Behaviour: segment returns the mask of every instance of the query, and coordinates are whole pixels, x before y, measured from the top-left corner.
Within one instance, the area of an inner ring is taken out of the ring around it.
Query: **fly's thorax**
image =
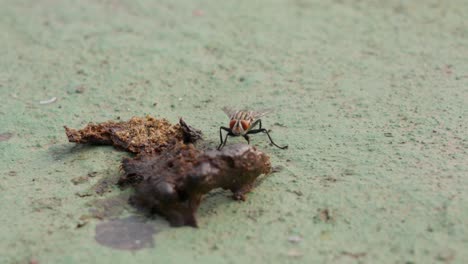
[[[244,111],[238,111],[233,115],[233,119],[240,120],[246,120],[250,119],[251,113],[252,112]]]

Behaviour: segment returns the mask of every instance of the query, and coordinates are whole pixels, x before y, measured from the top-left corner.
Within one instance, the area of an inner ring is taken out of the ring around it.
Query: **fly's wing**
[[[274,111],[271,109],[259,109],[261,110],[251,111],[250,111],[252,119],[255,120],[257,120],[266,115]]]
[[[230,118],[231,118],[235,115],[238,110],[235,109],[231,107],[226,106],[222,108],[223,112]]]
[[[257,126],[255,123],[258,120],[262,117],[268,114],[268,113],[272,112],[272,109],[261,109],[263,110],[249,111],[249,118],[251,121],[252,122],[247,131],[247,132],[253,129]]]
[[[246,110],[238,109],[226,106],[221,109],[226,113],[226,115],[230,118],[232,118],[234,116],[240,111],[249,113],[250,118],[251,118],[254,120],[260,119],[262,117],[268,114],[269,113],[273,112],[273,109],[269,109],[253,110]]]

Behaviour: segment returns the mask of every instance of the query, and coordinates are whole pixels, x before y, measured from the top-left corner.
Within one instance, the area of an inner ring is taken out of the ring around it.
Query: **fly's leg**
[[[262,124],[261,119],[259,119],[257,120],[251,124],[251,125],[249,129],[252,129],[258,125],[260,127],[257,129],[262,129]]]
[[[226,127],[220,127],[220,144],[217,149],[220,150],[224,147],[227,141],[228,136],[232,135],[232,130]],[[224,141],[222,135],[222,130],[226,131],[227,133],[224,139]]]
[[[250,143],[250,139],[248,135],[247,134],[243,136],[244,138],[248,143],[249,145]]]
[[[260,132],[266,133],[271,143],[275,146],[281,149],[285,149],[288,148],[288,145],[284,146],[280,146],[275,143],[274,142],[269,134],[268,130],[264,128],[260,128],[258,129],[254,129],[247,132],[247,134],[253,134],[262,133]],[[261,123],[260,121],[260,125],[261,127]]]

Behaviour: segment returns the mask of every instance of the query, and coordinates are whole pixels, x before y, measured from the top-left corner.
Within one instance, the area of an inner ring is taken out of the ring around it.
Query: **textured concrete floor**
[[[468,263],[468,121],[468,1],[311,1],[303,0],[215,1],[148,1],[115,0],[53,1],[0,0],[0,263],[419,263]],[[114,186],[121,158],[128,155],[108,147],[77,147],[67,142],[62,126],[80,127],[88,122],[152,114],[176,122],[179,115],[205,132],[206,144],[217,145],[218,127],[227,121],[220,108],[225,105],[277,109],[263,121],[279,144],[287,143],[290,147],[286,152],[269,146],[265,137],[255,136],[251,142],[271,155],[273,164],[284,169],[267,177],[244,204],[230,200],[227,192],[217,192],[207,197],[198,213],[200,228],[170,228],[164,219],[146,220],[126,204],[130,189],[123,192]],[[125,235],[133,239],[132,245],[112,243]],[[54,97],[58,100],[49,104],[38,103]]]

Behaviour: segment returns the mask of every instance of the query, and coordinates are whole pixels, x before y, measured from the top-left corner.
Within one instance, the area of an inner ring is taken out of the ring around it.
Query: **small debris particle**
[[[337,180],[337,179],[331,176],[328,176],[324,178],[325,181],[330,182],[336,182]]]
[[[78,192],[74,194],[81,198],[86,197],[92,196],[93,194],[89,191],[86,191],[82,192]]]
[[[346,256],[353,257],[351,258],[358,259],[364,257],[368,254],[364,252],[356,253],[349,252],[343,251],[342,254]]]
[[[80,85],[75,88],[75,93],[80,94],[84,93],[86,89],[85,88],[84,86]]]
[[[331,235],[329,231],[321,231],[319,238],[320,236],[320,240],[326,241],[331,239]]]
[[[97,176],[97,172],[95,171],[93,172],[91,172],[86,175],[91,178],[92,178]]]
[[[293,190],[292,192],[298,196],[302,196],[303,194],[301,191],[297,190]]]
[[[292,243],[298,243],[302,241],[302,238],[299,236],[296,235],[288,237],[288,241]]]
[[[106,193],[112,192],[113,187],[117,184],[118,180],[118,175],[113,176],[100,179],[92,188],[95,192],[97,194],[101,196],[105,194]]]
[[[245,80],[245,78],[244,77],[240,77],[239,80],[240,82],[244,82]]]
[[[273,166],[271,172],[272,173],[276,173],[281,171],[285,168],[283,166],[279,165],[275,166]]]
[[[392,133],[388,132],[387,132],[383,134],[385,135],[383,136],[388,137],[393,137]]]
[[[71,182],[75,185],[81,184],[88,181],[88,177],[84,176],[81,176],[71,179]]]
[[[199,9],[195,10],[193,10],[192,14],[193,16],[198,17],[204,16],[204,11]]]
[[[10,176],[16,176],[17,174],[17,172],[15,171],[9,171],[8,174]]]
[[[287,252],[287,256],[289,257],[298,258],[303,256],[303,253],[300,251],[296,249],[291,249]]]
[[[274,124],[275,126],[284,127],[288,127],[282,123],[276,122]]]
[[[87,223],[88,225],[88,221],[79,221],[76,226],[76,228],[80,228],[86,225]]]
[[[328,222],[332,220],[332,218],[328,209],[323,209],[319,210],[319,216],[320,220],[322,220],[324,222]]]
[[[37,199],[32,201],[31,206],[33,210],[37,212],[48,209],[49,210],[55,210],[62,205],[62,202],[60,198],[55,197],[52,197],[48,198],[43,198]]]
[[[53,97],[47,100],[43,100],[38,103],[42,105],[49,104],[53,103],[57,101],[57,97]]]
[[[121,215],[126,209],[130,209],[129,200],[129,194],[121,193],[121,194],[101,199],[96,199],[88,202],[87,204],[92,207],[89,210],[89,218],[106,219],[114,219]],[[79,219],[82,220],[84,219]]]
[[[7,133],[1,133],[0,136],[0,142],[9,140],[9,139],[13,137],[13,133],[5,132]]]
[[[445,249],[437,254],[436,259],[443,262],[448,263],[452,262],[455,258],[455,252],[453,250],[449,249]]]

